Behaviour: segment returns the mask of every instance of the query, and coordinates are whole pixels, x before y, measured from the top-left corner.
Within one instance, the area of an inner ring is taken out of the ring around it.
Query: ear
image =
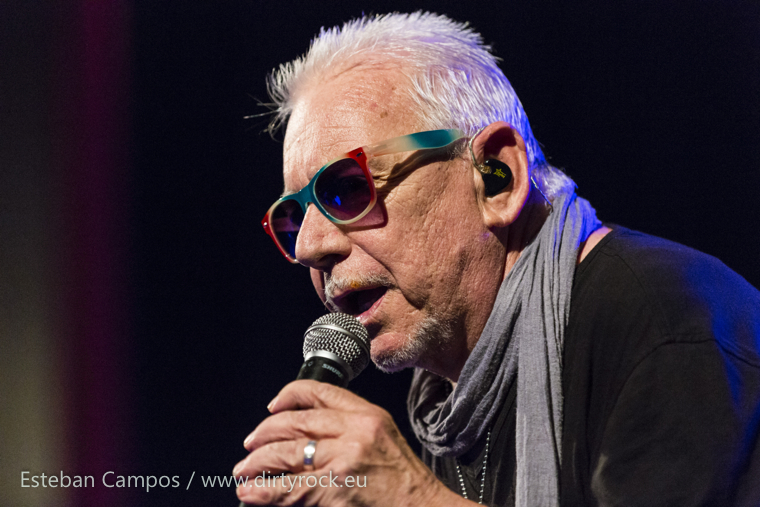
[[[530,178],[528,160],[524,141],[520,134],[510,125],[504,122],[496,122],[489,125],[479,133],[472,143],[472,149],[477,163],[482,165],[485,160],[494,159],[506,164],[512,173],[511,182],[504,190],[492,196],[486,196],[482,173],[474,166],[473,168],[476,188],[481,205],[484,221],[488,228],[503,228],[513,223],[519,216],[528,198],[530,187]]]

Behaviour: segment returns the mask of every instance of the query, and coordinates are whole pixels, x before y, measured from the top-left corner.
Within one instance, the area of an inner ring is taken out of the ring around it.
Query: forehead
[[[354,68],[299,92],[296,98],[296,105],[289,121],[284,144],[284,172],[286,193],[295,191],[303,187],[323,164],[353,149],[397,136],[415,132],[419,124],[418,115],[411,113],[417,109],[408,93],[409,79],[397,68],[386,67],[368,69]]]

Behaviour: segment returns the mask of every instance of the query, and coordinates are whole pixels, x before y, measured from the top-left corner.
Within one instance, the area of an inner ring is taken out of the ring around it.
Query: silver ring
[[[313,461],[316,450],[316,446],[317,442],[311,439],[304,448],[303,455],[303,461],[304,467],[313,467]]]

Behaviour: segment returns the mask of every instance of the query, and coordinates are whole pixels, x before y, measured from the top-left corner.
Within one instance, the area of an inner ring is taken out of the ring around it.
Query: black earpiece
[[[479,170],[485,186],[485,196],[490,197],[496,195],[505,189],[511,181],[512,177],[512,172],[508,165],[497,159],[486,159],[482,165],[478,163],[473,150],[473,140],[487,127],[482,127],[469,139],[468,146],[473,165]]]
[[[511,170],[508,165],[496,159],[488,159],[482,164],[490,169],[490,173],[487,174],[482,172],[481,173],[485,186],[485,195],[489,197],[498,194],[508,186],[512,178]]]

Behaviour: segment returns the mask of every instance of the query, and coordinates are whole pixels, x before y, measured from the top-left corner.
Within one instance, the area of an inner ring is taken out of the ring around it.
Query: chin
[[[380,354],[372,354],[372,361],[378,369],[384,373],[395,373],[404,369],[414,367],[416,362],[415,358],[391,352]]]
[[[445,344],[450,343],[453,338],[452,328],[449,323],[438,318],[431,316],[421,322],[413,331],[401,336],[396,336],[395,340],[388,336],[379,336],[371,341],[371,358],[378,369],[385,373],[393,373],[422,364],[436,363],[434,355],[442,350]],[[389,344],[381,349],[383,342],[391,340],[396,344]]]
[[[371,342],[371,359],[377,368],[385,373],[394,373],[415,365],[418,355],[411,343],[408,335],[393,335],[389,333],[374,338]]]

